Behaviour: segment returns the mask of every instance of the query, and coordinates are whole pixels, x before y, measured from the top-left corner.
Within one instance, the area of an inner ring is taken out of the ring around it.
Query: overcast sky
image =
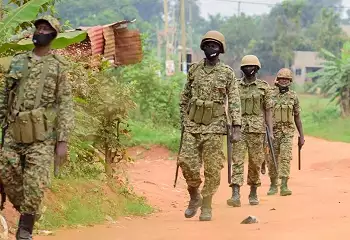
[[[225,16],[231,16],[236,13],[237,13],[238,9],[238,3],[232,2],[228,2],[231,0],[199,0],[201,7],[201,12],[203,17],[205,17],[209,14],[215,14],[219,13]],[[269,6],[260,4],[256,4],[240,3],[240,11],[248,15],[261,14],[269,12],[270,8]],[[282,0],[241,0],[243,1],[250,2],[263,3],[274,4],[282,2]],[[350,8],[350,0],[343,0],[343,5]]]

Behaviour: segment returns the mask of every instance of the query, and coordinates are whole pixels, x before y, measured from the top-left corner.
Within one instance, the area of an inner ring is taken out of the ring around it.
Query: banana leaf
[[[4,34],[6,32],[15,28],[19,25],[25,22],[29,22],[35,20],[42,6],[50,1],[51,0],[31,0],[22,6],[10,11],[6,16],[0,23],[0,34]]]
[[[77,43],[82,41],[86,39],[87,33],[84,31],[73,31],[75,32],[70,32],[62,33],[58,34],[57,38],[52,42],[52,48],[55,49],[61,49],[66,47],[72,44]],[[10,49],[15,52],[32,50],[34,46],[31,39],[25,39],[15,43],[6,43],[0,46],[0,53],[4,53]]]

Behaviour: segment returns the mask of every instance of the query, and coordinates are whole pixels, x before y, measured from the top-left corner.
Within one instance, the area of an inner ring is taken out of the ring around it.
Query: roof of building
[[[298,68],[307,67],[323,67],[322,63],[324,62],[324,59],[323,59],[318,56],[319,54],[318,52],[308,51],[296,51],[295,50],[294,55],[293,67],[300,67]]]

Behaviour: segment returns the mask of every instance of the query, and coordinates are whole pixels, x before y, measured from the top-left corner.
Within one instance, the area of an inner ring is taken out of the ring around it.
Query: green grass
[[[172,127],[168,127],[154,126],[153,124],[141,122],[130,122],[131,135],[131,139],[128,143],[129,146],[146,145],[160,145],[165,147],[172,151],[176,152],[179,148],[180,134],[180,130],[176,129]]]
[[[330,103],[328,99],[317,96],[311,95],[299,95],[300,102],[302,110],[302,119],[305,135],[317,137],[332,141],[350,142],[350,119],[341,117],[339,108],[334,103]]]
[[[97,180],[55,179],[50,189],[50,191],[45,198],[44,204],[47,208],[37,226],[40,229],[51,230],[66,227],[74,227],[80,225],[90,225],[104,223],[108,218],[117,219],[121,216],[143,216],[151,213],[155,210],[142,198],[138,197],[126,188],[115,184],[107,184]]]

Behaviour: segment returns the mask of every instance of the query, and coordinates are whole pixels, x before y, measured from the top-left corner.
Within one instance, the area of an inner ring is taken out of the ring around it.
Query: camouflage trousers
[[[244,162],[246,153],[248,150],[248,169],[247,184],[250,186],[261,186],[260,173],[261,166],[263,162],[265,157],[264,152],[264,142],[265,134],[257,133],[242,133],[242,137],[240,141],[236,143],[233,143],[233,148],[232,171],[232,181],[231,186],[236,185],[242,186],[244,182]]]
[[[0,177],[3,183],[6,195],[7,195],[9,200],[13,205],[21,214],[25,213],[30,214],[40,214],[40,209],[45,190],[48,186],[50,179],[50,168],[54,158],[54,142],[50,140],[44,142],[40,142],[32,144],[15,144],[11,138],[6,137],[0,156]]]
[[[203,163],[204,163],[204,173],[205,181],[201,193],[203,197],[210,196],[215,194],[220,184],[220,179],[221,177],[220,173],[224,166],[223,163],[225,159],[223,151],[223,135],[219,134],[195,134],[184,132],[183,139],[183,143],[179,159],[179,164],[181,168],[183,175],[186,180],[188,186],[191,187],[198,188],[202,182],[200,174],[200,170]]]
[[[277,173],[272,159],[271,156],[269,157],[268,166],[269,177],[272,178],[278,178],[285,177],[289,178],[290,172],[290,162],[292,159],[292,149],[293,133],[284,133],[280,131],[274,129],[274,139],[273,143],[275,154],[276,160],[278,167],[278,171]]]

